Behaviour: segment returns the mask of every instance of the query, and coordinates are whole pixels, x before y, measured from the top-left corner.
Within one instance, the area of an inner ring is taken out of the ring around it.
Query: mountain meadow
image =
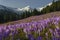
[[[60,0],[55,1],[53,0],[51,5],[50,6],[48,5],[45,7],[40,11],[39,11],[35,8],[31,10],[27,11],[22,11],[24,12],[20,11],[16,11],[14,8],[14,10],[11,8],[1,5],[0,6],[0,40],[60,40]]]

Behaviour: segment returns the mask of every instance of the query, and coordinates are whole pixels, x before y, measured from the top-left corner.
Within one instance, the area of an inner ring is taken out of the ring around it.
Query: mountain
[[[5,10],[17,13],[22,13],[26,11],[30,11],[34,9],[29,6],[27,6],[23,8],[13,8],[1,5],[0,6],[0,10]],[[52,2],[42,7],[36,8],[39,12],[40,11],[47,6],[49,6],[53,3]]]
[[[23,8],[16,8],[16,11],[30,11],[34,9],[29,6],[27,6]],[[44,8],[53,4],[51,3],[53,2],[49,3],[46,5],[42,7],[36,8],[39,12],[40,11]]]
[[[30,11],[34,9],[29,6],[27,6],[23,8],[17,8],[14,10],[21,12]]]
[[[52,1],[51,3],[49,3],[46,5],[42,7],[36,9],[39,11],[43,10],[43,8],[47,8],[45,7],[52,5]]]
[[[19,10],[21,11],[16,10],[19,8],[15,8],[4,6],[5,5],[0,5],[0,13],[2,9],[2,13],[3,11],[10,12],[20,14],[24,11]]]
[[[10,10],[8,7],[1,5],[0,6],[0,10]]]
[[[13,8],[2,5],[0,5],[0,12],[1,10],[5,11],[14,12]]]
[[[3,9],[7,8],[6,7],[2,5],[0,5],[0,10]]]
[[[51,12],[60,11],[60,5],[59,4],[60,4],[60,1],[56,1],[56,2],[54,2],[53,4],[52,3],[50,3],[42,7],[41,8],[39,7],[37,10],[35,9],[34,10],[30,6],[27,6],[23,8],[11,8],[11,7],[6,7],[6,6],[0,5],[0,23],[9,22],[9,21],[16,21],[16,20],[20,20],[31,16],[43,15],[43,14],[51,13]],[[27,11],[33,10],[33,12],[26,12]],[[20,16],[19,14],[22,12],[23,12]],[[36,18],[35,19],[32,17],[34,21]],[[39,9],[40,10],[40,12],[39,11],[37,11]],[[37,17],[38,19],[39,17]],[[16,13],[19,13],[19,14]],[[39,8],[40,8],[40,9]],[[53,15],[52,15],[53,16]],[[46,16],[45,17],[46,17]]]
[[[18,11],[29,11],[30,10],[30,6],[27,6],[23,8],[17,8]]]

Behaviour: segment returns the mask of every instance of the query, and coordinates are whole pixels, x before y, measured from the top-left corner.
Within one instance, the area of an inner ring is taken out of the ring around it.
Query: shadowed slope
[[[39,21],[39,20],[42,20],[47,18],[56,17],[60,16],[60,11],[57,11],[57,12],[51,12],[52,13],[44,14],[45,15],[33,16],[24,19],[26,19],[18,20],[18,21],[8,22],[8,23],[2,24],[2,25],[5,25],[5,24],[18,24],[18,23],[27,23],[27,22],[32,22],[32,21]],[[1,25],[1,24],[0,25]]]

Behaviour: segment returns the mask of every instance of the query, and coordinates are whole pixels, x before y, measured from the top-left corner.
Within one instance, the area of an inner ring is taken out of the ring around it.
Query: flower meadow
[[[0,28],[0,40],[60,40],[60,17],[51,17],[53,18],[48,18],[43,20],[30,22],[28,23],[12,24],[11,26],[11,24],[7,25],[3,25],[5,26],[1,25]]]

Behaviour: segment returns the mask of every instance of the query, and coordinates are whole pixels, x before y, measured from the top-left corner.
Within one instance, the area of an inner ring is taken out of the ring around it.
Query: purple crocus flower
[[[34,40],[34,37],[30,34],[28,34],[28,39],[30,40]]]
[[[8,30],[7,28],[2,34],[4,38],[7,38],[9,36],[10,32],[9,28]]]
[[[2,40],[3,35],[2,34],[1,32],[0,34],[0,40]]]
[[[60,35],[60,29],[58,30],[57,30],[59,37]]]
[[[42,40],[42,37],[41,36],[37,36],[39,37],[35,40]]]
[[[60,40],[60,38],[56,37],[52,37],[52,40]]]

